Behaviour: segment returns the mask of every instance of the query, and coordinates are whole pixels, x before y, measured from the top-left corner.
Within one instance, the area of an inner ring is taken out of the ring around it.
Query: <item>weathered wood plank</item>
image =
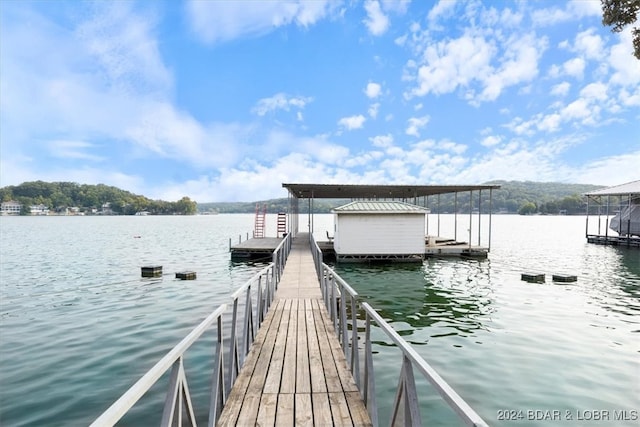
[[[246,391],[243,404],[238,417],[238,425],[254,425],[257,421],[259,407],[261,396],[266,380],[277,335],[284,310],[281,309],[281,303],[276,307],[277,313],[268,327],[261,350]]]
[[[324,325],[327,330],[327,335],[328,345],[332,353],[337,369],[342,386],[345,392],[348,391],[358,391],[358,389],[354,379],[350,372],[341,346],[328,313],[325,307],[321,305],[320,312],[324,320]]]
[[[296,375],[296,357],[297,347],[295,338],[297,334],[297,318],[298,300],[292,300],[291,310],[292,314],[289,319],[286,348],[285,347],[284,363],[282,373],[280,392],[283,393],[295,393]],[[297,313],[294,316],[293,313]]]
[[[297,342],[296,375],[296,393],[310,393],[311,391],[309,359],[307,336],[306,319],[304,306],[306,302],[305,300],[299,301],[300,306],[297,313],[297,322],[298,324],[296,342]]]
[[[345,396],[353,424],[354,426],[361,427],[366,427],[373,426],[368,412],[364,403],[361,394],[357,391],[352,392],[344,392]]]
[[[237,421],[237,425],[255,425],[257,421],[257,417],[259,409],[261,397],[261,393],[253,393],[249,391],[245,394],[243,402]]]
[[[225,407],[219,425],[299,426],[303,425],[370,426],[371,422],[363,402],[348,369],[343,353],[326,310],[321,301],[312,299],[281,299],[271,309],[258,334]]]
[[[285,300],[280,323],[278,329],[272,356],[263,391],[265,393],[277,393],[280,391],[280,387],[285,356],[285,351],[287,339],[289,320],[291,313],[291,301]]]
[[[261,327],[256,335],[254,342],[249,352],[239,375],[228,397],[218,422],[218,425],[225,426],[233,426],[237,425],[237,418],[243,403],[244,396],[251,379],[251,375],[259,358],[264,341],[272,322],[279,322],[283,311],[275,309],[280,305],[275,302],[264,320]]]
[[[342,384],[339,377],[333,355],[329,345],[329,341],[327,335],[327,331],[322,321],[316,323],[320,353],[320,358],[321,358],[324,371],[325,380],[328,392],[338,392],[342,391]],[[321,310],[319,309],[314,310],[314,318],[318,320],[322,319]]]
[[[275,426],[280,427],[290,427],[294,425],[294,394],[279,394],[278,399]]]
[[[329,426],[333,425],[331,409],[329,402],[329,396],[325,393],[313,393],[311,395],[313,407],[313,420],[315,426]]]
[[[314,313],[318,313],[312,309],[310,310],[305,310],[305,321],[308,333],[308,346],[310,370],[311,386],[312,392],[327,392],[327,388],[322,360],[318,340],[318,334],[315,322]],[[318,321],[322,321],[322,319],[318,319]]]
[[[296,427],[309,426],[313,426],[313,409],[311,395],[307,393],[308,394],[295,394],[295,423]]]
[[[334,393],[328,393],[328,397],[331,408],[332,416],[333,420],[333,424],[337,426],[351,426],[353,425],[350,413],[350,409],[348,404],[344,393],[340,392]]]
[[[278,395],[270,393],[263,393],[261,397],[259,409],[257,419],[257,425],[264,426],[274,426],[276,422],[276,411],[278,400]]]

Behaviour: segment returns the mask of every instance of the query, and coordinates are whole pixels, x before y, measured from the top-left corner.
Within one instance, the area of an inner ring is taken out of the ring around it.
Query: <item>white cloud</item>
[[[549,26],[573,20],[577,20],[589,16],[601,16],[602,12],[600,6],[600,2],[593,0],[572,0],[561,4],[564,8],[554,7],[543,9],[534,10],[532,14],[532,20],[536,26]]]
[[[482,37],[470,35],[464,35],[457,39],[438,42],[427,46],[422,54],[425,64],[418,67],[417,80],[417,86],[410,91],[409,96],[423,96],[431,93],[440,94],[452,92],[460,86],[466,86],[473,80],[485,79],[492,71],[490,64],[492,58],[495,54],[495,47]]]
[[[377,116],[379,110],[380,104],[381,103],[375,103],[371,104],[368,110],[368,113],[371,118],[375,119]]]
[[[408,7],[412,0],[381,0],[382,6],[384,10],[391,11],[400,14],[404,14],[407,10]]]
[[[48,142],[48,148],[53,156],[63,159],[78,159],[98,162],[106,160],[104,159],[106,158],[86,152],[96,146],[85,141],[69,140],[54,140]]]
[[[608,97],[607,96],[607,89],[608,89],[606,85],[600,82],[591,83],[584,87],[580,92],[580,96],[587,98],[595,102],[601,101],[605,101]]]
[[[502,140],[503,139],[499,136],[490,135],[486,137],[481,141],[481,145],[485,146],[486,147],[492,147],[498,145]]]
[[[428,20],[432,22],[437,20],[442,17],[446,17],[451,16],[456,6],[456,0],[441,0],[428,12]]]
[[[368,83],[364,91],[367,97],[372,98],[377,98],[381,93],[381,85],[377,83],[369,82],[371,83]]]
[[[412,136],[419,137],[420,135],[419,131],[427,125],[430,119],[430,115],[426,115],[421,117],[415,117],[409,118],[407,127],[405,133]]]
[[[574,49],[588,59],[601,59],[605,51],[604,42],[599,35],[595,34],[596,30],[593,28],[578,33],[575,39]]]
[[[188,22],[196,36],[205,43],[211,43],[224,42],[242,37],[250,37],[263,35],[272,31],[279,27],[295,23],[298,27],[307,27],[332,14],[336,9],[339,2],[327,0],[304,1],[298,0],[285,2],[273,0],[266,0],[251,2],[250,7],[246,2],[238,1],[207,1],[191,0],[186,5],[186,13]]]
[[[341,118],[338,122],[339,125],[348,130],[358,129],[362,128],[366,119],[363,115],[355,115],[352,116]]]
[[[614,71],[610,82],[620,86],[635,87],[640,84],[640,61],[632,56],[632,40],[631,29],[629,28],[619,33],[619,42],[612,47],[608,58],[608,62]]]
[[[197,167],[224,167],[234,162],[240,158],[239,150],[242,145],[240,143],[249,130],[238,124],[213,124],[208,127],[202,125],[186,112],[176,110],[172,105],[165,103],[146,105],[133,125],[125,129],[123,135],[144,150],[148,150],[162,157],[169,157],[175,159],[182,159]]]
[[[563,82],[553,86],[550,93],[553,95],[560,96],[565,96],[569,92],[571,85],[569,82]]]
[[[386,134],[388,135],[380,135],[373,137],[369,138],[369,139],[375,147],[384,148],[388,148],[392,146],[393,142],[393,138],[391,134]]]
[[[640,150],[638,151],[596,159],[568,172],[566,179],[571,182],[590,184],[613,185],[618,185],[622,183],[633,181],[638,179],[638,165],[640,165]]]
[[[537,76],[538,72],[537,63],[547,45],[545,39],[537,39],[531,34],[527,34],[512,38],[506,43],[507,47],[505,51],[499,68],[487,76],[483,78],[484,88],[478,99],[482,101],[493,101],[500,95],[504,88],[521,83],[530,81]]]
[[[449,151],[455,154],[459,155],[465,152],[467,148],[467,146],[463,144],[459,144],[448,140],[444,140],[440,142],[436,145],[437,149],[445,151]]]
[[[388,29],[390,24],[389,19],[383,12],[378,1],[374,0],[365,0],[364,7],[368,17],[363,21],[371,34],[375,36],[379,36],[385,33]]]
[[[584,71],[586,65],[584,59],[579,57],[577,58],[573,58],[565,62],[562,66],[565,74],[577,78],[582,78]]]
[[[140,93],[147,93],[151,91],[163,90],[173,84],[171,75],[163,63],[154,33],[155,21],[153,16],[145,16],[138,13],[134,13],[132,3],[124,2],[112,2],[114,3],[95,4],[93,10],[93,16],[78,27],[75,33],[86,52],[98,62],[110,83],[125,90]]]
[[[252,110],[255,113],[260,116],[264,116],[268,113],[278,110],[282,110],[289,111],[291,107],[302,109],[310,102],[314,99],[310,97],[291,97],[283,93],[277,93],[271,97],[260,99]]]

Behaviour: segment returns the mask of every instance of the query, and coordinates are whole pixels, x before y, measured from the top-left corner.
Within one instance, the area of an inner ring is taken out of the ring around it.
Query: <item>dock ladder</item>
[[[267,206],[264,204],[261,210],[260,204],[256,204],[255,222],[254,227],[254,233],[253,238],[265,238],[265,220]]]
[[[277,237],[282,237],[285,235],[286,231],[286,226],[287,216],[285,212],[278,212],[277,221]]]

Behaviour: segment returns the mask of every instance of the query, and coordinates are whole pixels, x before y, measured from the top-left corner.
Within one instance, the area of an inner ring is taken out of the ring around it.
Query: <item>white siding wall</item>
[[[337,214],[336,219],[336,229],[334,243],[334,249],[338,255],[363,255],[386,254],[423,254],[425,249],[425,215],[407,214]]]

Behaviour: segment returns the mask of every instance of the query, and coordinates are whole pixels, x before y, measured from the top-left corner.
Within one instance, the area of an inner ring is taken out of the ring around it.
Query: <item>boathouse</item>
[[[314,200],[319,199],[339,199],[363,202],[400,202],[424,208],[418,215],[426,219],[425,226],[410,239],[421,240],[421,259],[425,257],[456,256],[485,258],[489,253],[491,245],[492,194],[500,185],[487,184],[479,185],[371,185],[349,184],[297,184],[283,183],[283,187],[289,191],[289,218],[288,231],[295,236],[298,232],[299,208],[300,200],[307,199],[309,215],[309,231],[312,235],[315,231],[314,216]],[[448,196],[454,199],[454,209],[452,215],[448,215],[448,220],[453,222],[452,236],[441,236],[441,196]],[[316,243],[328,259],[334,256],[338,257],[335,244],[341,245],[339,236],[327,236],[328,241],[317,240]],[[462,233],[458,233],[459,208],[468,212],[468,221],[463,226]],[[387,250],[392,249],[394,244],[399,244],[400,238],[385,241]],[[466,207],[458,203],[458,196],[467,192]],[[373,233],[369,232],[368,240],[376,239]],[[334,224],[334,233],[340,234],[337,229],[338,225]],[[333,211],[339,216],[346,211]],[[361,233],[357,224],[355,233]],[[434,210],[436,214],[426,215]],[[461,235],[469,240],[460,239]]]
[[[585,193],[587,214],[586,223],[586,239],[590,243],[609,245],[617,245],[640,248],[640,180],[627,183],[590,192]]]
[[[408,203],[395,201],[354,201],[334,209],[334,249],[338,261],[364,261],[377,260],[420,261],[424,260],[425,246],[424,236],[426,217],[428,209]]]

